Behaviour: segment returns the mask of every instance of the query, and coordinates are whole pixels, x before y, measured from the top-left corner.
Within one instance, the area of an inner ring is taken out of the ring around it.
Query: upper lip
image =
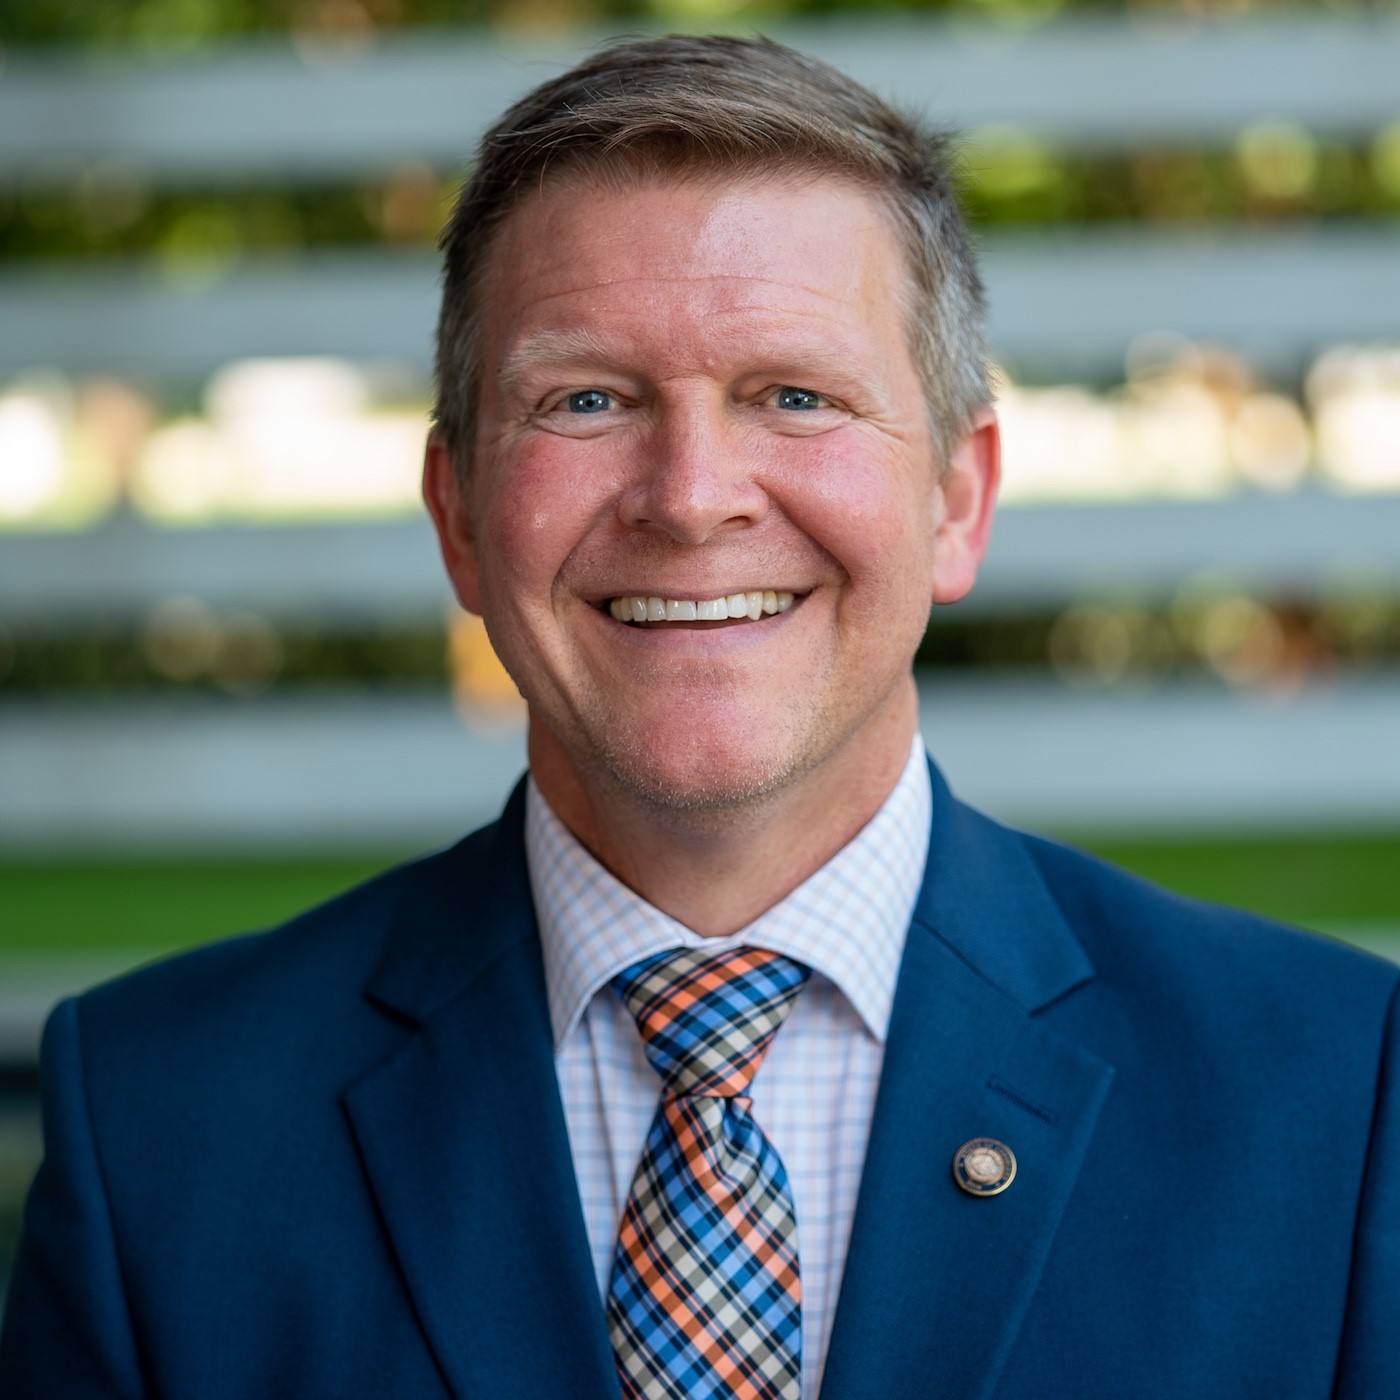
[[[622,587],[599,593],[590,599],[595,605],[602,605],[617,597],[658,597],[669,600],[698,602],[731,597],[737,594],[756,591],[790,592],[799,597],[810,590],[777,583],[751,583],[729,587],[717,587],[711,590],[697,590],[692,585],[675,591],[655,586],[637,587]]]

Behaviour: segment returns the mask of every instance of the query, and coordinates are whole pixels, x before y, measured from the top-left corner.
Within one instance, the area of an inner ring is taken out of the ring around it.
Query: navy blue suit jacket
[[[883,1074],[823,1390],[826,1400],[1252,1397],[1369,1400],[1400,1396],[1400,1080],[1396,1063],[1396,969],[1328,942],[1170,896],[1062,847],[1006,830],[953,801],[936,777],[932,850],[899,977]],[[44,1044],[46,1158],[33,1190],[0,1353],[0,1393],[10,1400],[156,1396],[187,1400],[335,1397],[561,1400],[618,1395],[560,1107],[517,791],[502,820],[444,853],[390,873],[268,935],[220,944],[102,987],[55,1011]],[[974,1199],[955,1186],[949,1164],[960,1143],[985,1134],[1012,1145],[1020,1172],[1003,1195]]]

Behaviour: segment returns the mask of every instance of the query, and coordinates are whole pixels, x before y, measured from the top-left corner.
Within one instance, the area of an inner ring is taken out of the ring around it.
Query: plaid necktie
[[[753,1119],[746,1090],[810,970],[779,954],[744,947],[714,956],[698,949],[663,953],[626,969],[613,982],[639,1025],[647,1056],[663,1080],[662,1094],[623,1214],[609,1287],[607,1322],[626,1400],[798,1400],[800,1383],[801,1299],[795,1216],[784,1163]]]

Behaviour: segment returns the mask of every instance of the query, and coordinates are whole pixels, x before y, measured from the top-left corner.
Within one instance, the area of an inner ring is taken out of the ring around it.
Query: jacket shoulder
[[[1173,938],[1192,940],[1195,953],[1206,953],[1213,944],[1236,947],[1272,958],[1315,960],[1321,965],[1346,966],[1391,980],[1400,977],[1400,968],[1334,937],[1235,908],[1181,895],[1078,849],[1037,835],[1018,833],[1055,898],[1077,914],[1089,930],[1130,919],[1135,927],[1149,931],[1168,931]]]
[[[1100,992],[1122,992],[1150,1011],[1154,1023],[1209,1040],[1211,1027],[1239,1049],[1253,1043],[1287,1058],[1318,1052],[1328,1059],[1358,1053],[1368,1061],[1376,1054],[1400,980],[1399,966],[1335,939],[1239,910],[1181,896],[1080,851],[1035,835],[1021,837],[1045,884],[1093,963]]]
[[[394,867],[270,930],[223,939],[140,968],[82,994],[76,1006],[92,1072],[139,1083],[144,1071],[159,1074],[165,1083],[203,1073],[225,1078],[237,1067],[245,1071],[295,1049],[296,1063],[343,1063],[345,1046],[373,1044],[385,1031],[385,1018],[369,1005],[363,992],[394,934],[426,888],[453,888],[464,865],[496,829],[489,825],[446,850]]]

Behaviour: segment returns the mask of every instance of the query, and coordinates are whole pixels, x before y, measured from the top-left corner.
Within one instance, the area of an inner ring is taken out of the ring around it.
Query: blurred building
[[[492,30],[404,28],[437,10],[346,1],[298,9],[290,31],[153,49],[113,19],[97,52],[15,50],[0,82],[0,844],[13,847],[434,840],[488,814],[519,759],[518,721],[480,635],[452,612],[416,499],[437,275],[431,241],[478,131],[513,97],[597,40],[570,27],[578,6],[505,7]],[[967,197],[982,230],[1006,439],[1005,510],[984,580],[970,603],[934,623],[926,650],[929,737],[964,791],[1009,817],[1062,825],[1394,819],[1400,808],[1400,340],[1400,18],[1311,11],[1212,18],[1185,11],[1064,14],[1016,4],[942,17],[876,11],[805,17],[797,4],[777,33],[964,132]],[[732,5],[691,4],[656,16],[704,24],[746,17]],[[995,742],[977,736],[988,713],[1005,718]]]

